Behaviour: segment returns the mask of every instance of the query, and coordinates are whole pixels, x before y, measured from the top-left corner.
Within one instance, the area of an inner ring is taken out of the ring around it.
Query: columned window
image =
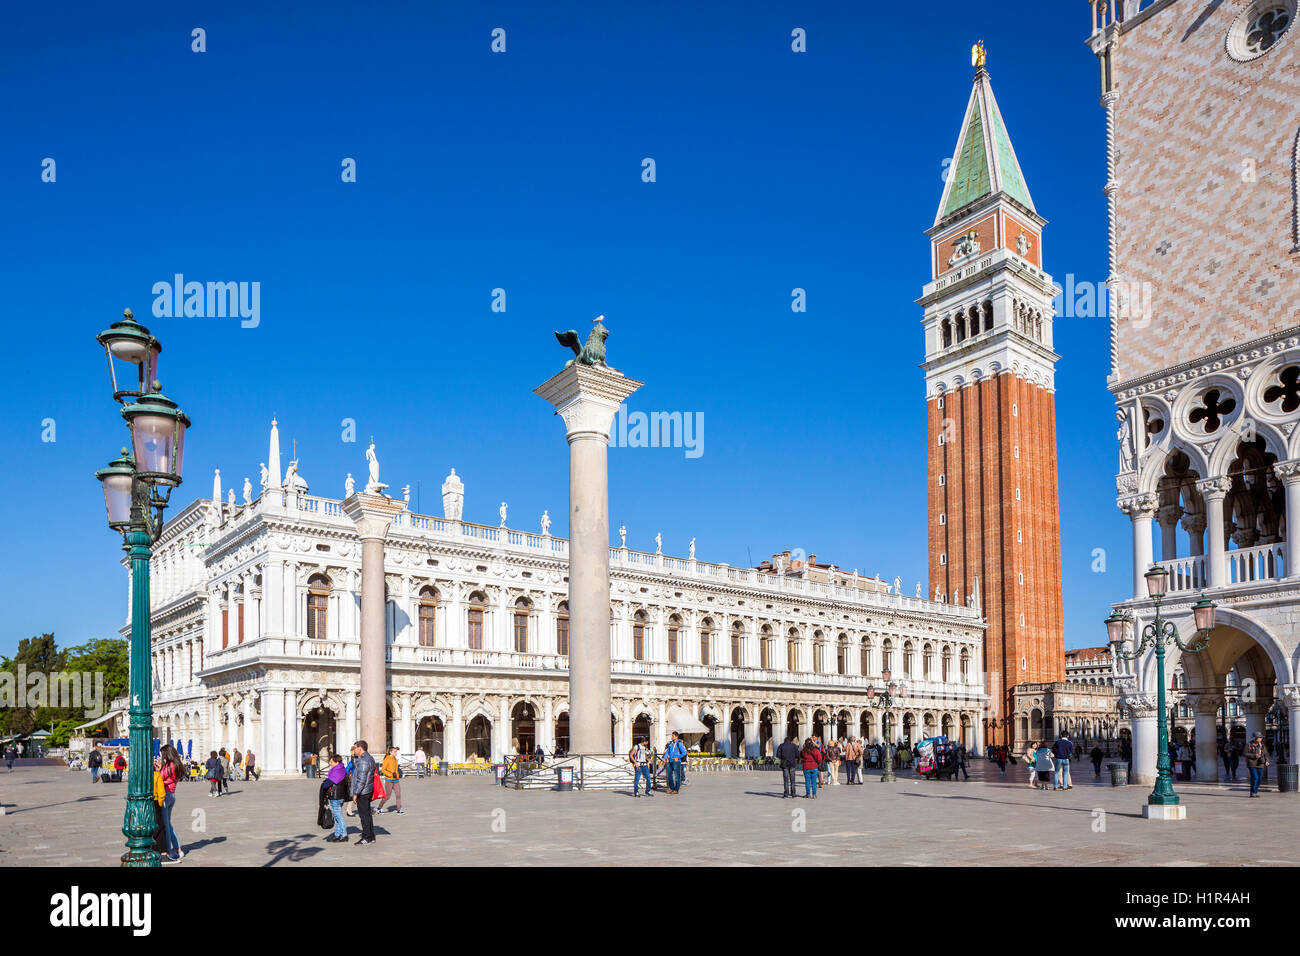
[[[884,640],[882,647],[882,670],[893,670],[893,648],[892,641],[888,638]]]
[[[770,626],[764,625],[761,631],[760,638],[760,666],[765,669],[770,669],[772,666],[772,632]]]
[[[328,605],[331,586],[330,579],[322,573],[310,576],[308,583],[307,610],[307,638],[315,640],[326,640],[328,635]]]
[[[560,602],[557,610],[556,629],[556,638],[557,654],[564,656],[569,655],[569,608],[567,602]]]
[[[521,597],[516,601],[513,620],[514,650],[519,653],[527,653],[529,649],[529,617],[531,609],[531,603],[527,598]]]
[[[673,663],[678,662],[678,654],[680,626],[681,622],[677,615],[673,615],[669,618],[667,634],[667,644],[668,662]]]
[[[952,655],[952,651],[951,647],[945,645],[942,652],[942,681],[946,683],[951,681],[952,676],[951,671]]]
[[[435,588],[426,585],[419,593],[418,618],[418,638],[420,646],[431,647],[436,646],[436,612],[438,600],[438,594]]]
[[[467,611],[467,622],[468,648],[475,650],[482,650],[484,638],[484,624],[486,605],[486,596],[481,592],[475,592],[469,596],[469,605]]]
[[[871,674],[870,660],[873,649],[873,644],[869,638],[865,638],[861,643],[860,656],[860,669],[863,676]]]
[[[706,618],[701,622],[700,631],[700,656],[701,663],[706,665],[711,663],[711,650],[710,645],[712,626],[712,622],[710,618]]]
[[[647,617],[644,611],[637,611],[634,616],[633,625],[633,655],[635,660],[641,661],[645,660],[645,628]]]
[[[732,666],[738,667],[742,665],[742,653],[743,627],[741,622],[737,621],[733,623],[731,635],[731,662]]]
[[[787,642],[787,669],[793,673],[798,670],[798,633],[796,629],[792,628],[788,631]]]
[[[960,676],[963,683],[968,682],[970,656],[969,649],[963,648],[960,655]]]
[[[844,634],[840,634],[837,643],[837,673],[840,675],[846,675],[847,669],[848,637]]]
[[[933,680],[933,650],[931,645],[927,643],[923,648],[923,679],[928,680]]]

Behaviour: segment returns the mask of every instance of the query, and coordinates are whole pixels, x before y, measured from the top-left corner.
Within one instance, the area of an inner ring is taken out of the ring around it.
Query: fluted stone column
[[[354,522],[362,543],[361,622],[360,635],[360,738],[365,740],[372,753],[380,753],[385,745],[386,699],[384,539],[394,517],[405,509],[405,502],[382,495],[355,493],[342,502],[342,510]]]
[[[1157,772],[1157,702],[1154,695],[1138,694],[1125,698],[1125,707],[1131,715],[1132,747],[1132,758],[1130,772],[1130,783],[1141,786],[1151,786],[1155,783]]]
[[[610,425],[620,404],[642,384],[604,366],[571,365],[535,389],[535,393],[553,405],[564,421],[570,452],[569,565],[570,652],[569,664],[571,754],[611,756],[609,728],[611,701],[610,669],[609,546],[607,452]]]
[[[1284,705],[1287,709],[1288,726],[1291,730],[1290,735],[1290,752],[1288,756],[1289,762],[1295,764],[1300,763],[1300,732],[1296,732],[1300,725],[1300,685],[1289,685],[1279,688]]]

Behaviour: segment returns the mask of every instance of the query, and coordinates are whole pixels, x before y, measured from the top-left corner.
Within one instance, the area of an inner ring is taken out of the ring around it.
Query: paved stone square
[[[357,848],[358,821],[349,817],[353,845],[326,844],[315,821],[317,781],[287,780],[238,783],[230,796],[210,799],[206,782],[183,784],[178,791],[175,825],[188,856],[176,870],[197,866],[381,865],[1047,865],[1300,865],[1300,849],[1294,838],[1300,795],[1277,793],[1271,784],[1261,799],[1248,800],[1246,784],[1177,784],[1189,812],[1186,822],[1151,822],[1140,817],[1147,788],[1113,788],[1083,766],[1071,791],[1040,792],[1027,789],[1024,766],[1014,766],[1000,779],[996,766],[977,760],[970,781],[927,781],[906,772],[891,786],[868,774],[864,785],[830,787],[816,800],[781,800],[781,774],[772,771],[694,773],[681,795],[634,800],[629,792],[566,793],[504,790],[485,775],[404,780],[404,813],[376,816],[377,845]],[[126,785],[91,785],[88,773],[20,764],[8,775],[0,767],[0,866],[116,865],[124,846],[120,830]]]

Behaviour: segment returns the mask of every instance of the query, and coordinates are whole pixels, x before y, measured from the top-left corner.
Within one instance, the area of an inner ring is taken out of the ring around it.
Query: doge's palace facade
[[[1264,729],[1265,718],[1300,721],[1300,327],[1300,78],[1300,31],[1296,31],[1297,0],[1240,0],[1210,5],[1162,0],[1094,1],[1090,45],[1099,58],[1106,134],[1112,392],[1118,429],[1117,504],[1132,523],[1133,592],[1116,606],[1130,614],[1137,632],[1155,616],[1142,576],[1155,563],[1171,572],[1162,615],[1193,637],[1191,606],[1203,593],[1219,605],[1208,649],[1191,655],[1172,648],[1165,678],[1182,668],[1187,684],[1178,691],[1195,716],[1196,762],[1202,781],[1217,775],[1216,734],[1236,679],[1252,688],[1245,715],[1248,733]],[[1134,779],[1142,784],[1155,778],[1157,667],[1150,651],[1133,665],[1118,663],[1115,685],[1133,722]],[[1291,734],[1291,751],[1275,760],[1300,761],[1300,738]]]
[[[707,730],[702,747],[733,755],[768,754],[788,732],[881,737],[881,714],[867,694],[887,667],[907,688],[890,721],[898,737],[946,732],[980,748],[986,703],[981,645],[985,628],[979,609],[904,596],[895,587],[810,562],[746,569],[618,547],[610,549],[613,704],[610,723],[615,753],[627,752],[635,733],[662,747],[671,728]],[[293,463],[281,483],[275,432],[265,488],[239,505],[220,496],[195,501],[168,521],[153,561],[154,721],[159,736],[192,742],[196,753],[224,746],[254,751],[265,773],[297,773],[303,753],[345,747],[358,737],[361,553],[356,528],[336,499],[311,495]],[[454,472],[443,487],[444,516],[398,515],[385,538],[387,702],[390,742],[409,753],[418,746],[456,763],[476,754],[492,759],[541,744],[549,753],[567,737],[567,540],[462,521],[464,487]]]

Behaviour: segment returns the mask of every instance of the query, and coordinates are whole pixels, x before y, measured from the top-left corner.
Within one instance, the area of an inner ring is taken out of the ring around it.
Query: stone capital
[[[1276,475],[1289,486],[1293,486],[1300,482],[1300,459],[1291,459],[1274,463],[1273,468]]]
[[[1156,715],[1158,710],[1158,701],[1156,695],[1146,694],[1132,694],[1123,696],[1122,703],[1123,707],[1128,710],[1133,718],[1151,717]]]
[[[573,365],[561,371],[533,391],[553,406],[565,422],[567,438],[571,441],[578,437],[595,437],[608,442],[610,426],[621,403],[644,383],[626,377],[620,373],[607,368]]]
[[[1224,696],[1212,694],[1189,694],[1187,698],[1187,702],[1197,716],[1215,716],[1225,700]]]
[[[1279,688],[1279,694],[1284,705],[1290,709],[1300,708],[1300,685],[1285,685]]]
[[[1195,483],[1197,490],[1205,499],[1222,499],[1231,489],[1231,479],[1227,477],[1218,477],[1199,480]]]
[[[1197,534],[1205,531],[1207,526],[1207,521],[1206,516],[1202,513],[1194,513],[1190,512],[1184,514],[1182,518],[1182,527],[1188,532],[1192,534]]]
[[[1182,507],[1176,504],[1162,506],[1157,513],[1157,519],[1159,524],[1172,528],[1178,521],[1184,512]]]
[[[345,515],[353,521],[361,538],[384,538],[395,516],[407,508],[404,501],[390,498],[386,496],[361,493],[355,493],[341,502],[341,508]]]
[[[1153,493],[1145,493],[1122,498],[1117,502],[1118,508],[1132,519],[1154,517],[1159,507],[1159,497]]]

